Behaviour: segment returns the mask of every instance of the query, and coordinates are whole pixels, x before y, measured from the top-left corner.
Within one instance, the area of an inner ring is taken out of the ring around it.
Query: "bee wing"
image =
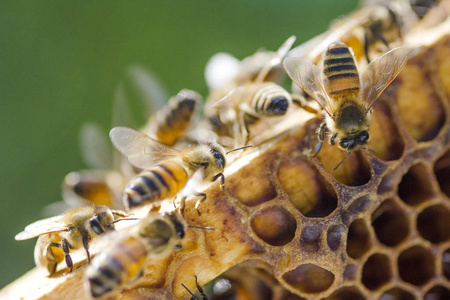
[[[80,138],[81,151],[85,162],[91,167],[98,169],[112,169],[112,161],[110,144],[105,135],[106,135],[97,123],[88,122],[83,124],[80,131]]]
[[[57,232],[67,231],[68,228],[67,225],[62,222],[63,215],[59,215],[52,217],[48,218],[37,221],[25,227],[24,231],[21,232],[15,236],[15,240],[24,240],[33,238],[45,234]]]
[[[333,118],[334,112],[331,100],[328,96],[322,83],[322,73],[319,67],[304,59],[298,58],[289,57],[284,59],[284,67],[287,73],[292,80],[303,90],[308,94]]]
[[[259,73],[255,81],[258,82],[262,82],[267,75],[273,67],[280,64],[282,60],[287,54],[289,50],[292,46],[296,39],[296,37],[295,36],[291,36],[284,42],[276,52],[273,57],[264,67]]]
[[[241,97],[237,96],[239,92],[240,92],[245,88],[242,86],[240,86],[233,89],[226,95],[221,99],[216,102],[212,107],[213,108],[218,109],[222,109],[222,108],[226,109],[228,108],[229,109],[234,108],[238,106],[241,99]]]
[[[369,109],[388,85],[394,80],[403,68],[408,58],[409,49],[402,47],[392,49],[392,50],[384,54],[370,63],[362,75],[362,97],[366,109]]]
[[[163,107],[169,98],[163,86],[156,76],[153,73],[138,65],[134,65],[128,68],[127,73],[128,80],[134,88],[138,95],[140,99],[142,104],[146,105],[146,118],[153,113]]]
[[[159,162],[166,159],[171,158],[177,155],[179,151],[163,144],[151,138],[145,134],[130,128],[124,127],[114,127],[110,132],[110,137],[113,144],[117,150],[127,157],[131,164],[139,168],[147,169]]]

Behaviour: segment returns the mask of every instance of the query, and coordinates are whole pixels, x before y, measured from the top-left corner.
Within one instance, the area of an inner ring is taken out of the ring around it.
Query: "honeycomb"
[[[214,227],[214,231],[189,229],[181,243],[182,247],[163,260],[146,264],[143,279],[105,298],[118,299],[190,299],[182,284],[195,291],[193,276],[197,276],[200,284],[206,284],[220,275],[234,282],[241,299],[450,299],[450,58],[450,22],[446,22],[431,30],[417,33],[410,39],[422,41],[412,52],[405,68],[374,104],[369,146],[374,152],[364,150],[352,153],[336,171],[332,170],[347,154],[326,143],[317,157],[313,157],[308,149],[313,149],[316,142],[315,132],[323,118],[295,110],[283,133],[242,154],[225,170],[226,184],[222,191],[217,182],[205,191],[208,198],[200,207],[201,216],[194,208],[195,200],[186,202],[185,219],[191,225]],[[66,295],[79,299],[86,297],[81,288],[84,264],[70,275],[47,279],[44,285],[63,288]],[[44,294],[38,299],[53,299],[51,294]]]
[[[273,141],[263,144],[237,161],[236,171],[226,172],[226,187],[222,193],[217,184],[207,190],[208,200],[201,205],[201,217],[193,207],[194,202],[187,202],[186,217],[188,224],[214,227],[215,231],[190,230],[182,243],[183,249],[175,252],[164,261],[147,267],[145,278],[130,289],[125,289],[116,295],[119,299],[133,299],[140,297],[160,299],[186,295],[181,283],[195,291],[193,276],[198,275],[199,283],[204,284],[228,270],[224,275],[246,287],[248,299],[422,299],[450,299],[450,135],[448,118],[450,101],[450,39],[448,33],[431,44],[416,50],[399,76],[374,105],[369,148],[376,152],[361,151],[352,153],[337,171],[332,170],[346,154],[327,144],[315,159],[304,149],[311,149],[316,141],[314,132],[322,120],[319,116],[302,124],[292,126],[287,133]],[[164,266],[164,277],[156,276],[161,271],[160,266]]]

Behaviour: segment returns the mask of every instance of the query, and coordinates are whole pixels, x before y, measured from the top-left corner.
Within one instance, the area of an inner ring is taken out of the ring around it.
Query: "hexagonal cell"
[[[391,267],[389,259],[387,256],[380,254],[373,254],[365,263],[362,272],[362,282],[367,288],[371,290],[375,290],[379,288],[390,281],[392,277],[391,271]]]
[[[270,174],[270,161],[262,157],[257,159],[249,165],[240,169],[239,176],[234,174],[226,178],[226,187],[230,189],[231,194],[244,204],[251,207],[273,199],[277,196],[275,189],[265,174]]]
[[[327,233],[327,243],[329,247],[332,251],[334,251],[338,250],[342,243],[342,238],[345,234],[345,228],[342,226],[336,225],[332,225],[329,229]]]
[[[413,295],[406,291],[400,288],[396,287],[393,288],[385,292],[381,295],[380,300],[414,300],[415,298]]]
[[[325,140],[322,149],[317,156],[324,166],[333,176],[336,180],[343,184],[350,186],[360,186],[369,182],[371,178],[370,164],[364,153],[364,150],[360,151],[354,151],[347,157],[348,152],[340,150],[337,146],[331,146]]]
[[[303,229],[300,238],[300,245],[305,251],[314,252],[318,251],[320,247],[320,238],[322,231],[322,226],[318,225],[316,226],[308,226],[304,228]]]
[[[404,149],[404,142],[396,126],[393,121],[393,117],[389,108],[383,101],[377,100],[373,106],[374,110],[372,116],[371,125],[369,133],[371,137],[368,147],[376,152],[372,154],[383,160],[388,161],[397,160],[402,156]],[[377,142],[370,142],[375,141]]]
[[[336,291],[326,299],[331,300],[346,300],[350,299],[355,300],[364,300],[366,299],[356,287],[342,287]]]
[[[274,246],[280,246],[285,245],[293,239],[297,226],[295,218],[286,210],[281,207],[276,206],[263,209],[256,214],[251,221],[251,226],[257,236],[267,243]]]
[[[335,277],[333,273],[327,270],[317,266],[313,264],[304,264],[284,274],[282,277],[286,282],[294,288],[304,293],[319,293],[327,290],[333,283]]]
[[[371,247],[370,235],[368,227],[363,219],[357,219],[353,221],[349,228],[347,242],[347,254],[351,257],[355,259],[359,258],[365,254]]]
[[[403,281],[419,286],[424,284],[430,280],[434,276],[435,272],[434,261],[433,254],[427,249],[421,246],[414,246],[406,250],[401,253],[398,258],[398,271],[400,276]]]
[[[439,98],[434,88],[428,73],[424,71],[427,68],[421,64],[422,62],[413,58],[408,63],[400,74],[401,84],[397,86],[397,103],[402,123],[409,134],[418,142],[431,140],[436,136],[443,125],[445,120],[445,111]],[[431,117],[423,118],[424,113]]]
[[[448,180],[450,177],[450,151],[448,151],[435,163],[434,168],[435,175],[440,187],[441,191],[447,195],[450,199],[450,181]]]
[[[446,300],[450,299],[450,290],[447,288],[439,285],[437,286],[436,286],[427,291],[423,299],[426,300]]]
[[[411,167],[409,171],[403,176],[402,180],[398,186],[398,194],[401,199],[406,203],[410,205],[417,205],[435,196],[430,180],[430,175],[425,166],[419,163]]]
[[[450,249],[448,249],[443,253],[442,260],[442,270],[445,277],[449,280],[450,280]]]
[[[293,204],[303,215],[311,217],[324,217],[330,214],[337,206],[337,195],[331,186],[320,174],[314,166],[301,157],[287,157],[280,165],[278,172],[278,178],[283,188],[288,195],[290,200]]]
[[[387,200],[381,205],[377,209],[372,215],[372,225],[375,231],[375,233],[379,241],[384,244],[391,247],[396,246],[402,242],[408,235],[410,231],[408,218],[404,212],[391,200]]]
[[[435,244],[439,243],[444,242],[450,239],[450,210],[446,207],[442,205],[435,205],[437,206],[432,206],[425,209],[418,215],[417,222],[417,228],[421,236],[427,240]]]
[[[345,269],[343,274],[344,278],[344,280],[352,280],[356,279],[357,274],[358,270],[358,268],[357,266],[353,264],[348,264]]]

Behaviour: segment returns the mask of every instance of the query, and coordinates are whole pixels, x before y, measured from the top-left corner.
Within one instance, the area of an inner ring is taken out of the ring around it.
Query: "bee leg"
[[[185,206],[186,198],[188,197],[184,196],[183,196],[180,201],[180,213],[183,217],[184,215]],[[175,201],[174,204],[175,206]]]
[[[291,96],[293,104],[294,104],[306,111],[313,114],[318,114],[319,112],[315,109],[307,104],[307,102],[305,98],[300,95],[296,94],[291,94]]]
[[[316,157],[319,152],[321,149],[325,137],[325,133],[326,121],[322,122],[317,131],[318,141],[315,146],[315,153],[313,157]]]
[[[204,292],[204,291],[198,283],[197,276],[195,275],[194,274],[195,282],[197,289],[201,295],[202,296],[202,300],[208,300],[208,298]]]
[[[91,259],[90,260],[89,245],[89,237],[87,233],[88,232],[83,232],[82,237],[82,241],[84,249],[85,249],[88,260],[88,263],[90,263]]]
[[[337,133],[335,133],[331,136],[330,140],[330,144],[333,145],[335,144],[335,140],[337,136]]]
[[[207,199],[207,195],[203,193],[199,192],[194,192],[195,197],[196,196],[200,196],[203,197],[199,199],[196,203],[195,208],[197,211],[200,217],[201,214],[198,208],[200,204],[206,200]]]
[[[53,247],[61,248],[62,247],[58,244],[56,243],[52,243],[47,246],[47,247],[45,255],[47,260],[47,269],[50,275],[53,275],[56,271],[57,266],[58,262],[57,262],[53,251],[52,248]]]
[[[219,178],[221,178],[220,189],[223,190],[224,188],[225,182],[225,178],[223,173],[219,173],[215,175],[212,179],[213,183],[215,181]]]
[[[241,141],[239,141],[240,146],[246,146],[249,141],[249,135],[248,122],[246,121],[246,117],[247,113],[245,111],[241,110],[239,113],[239,120],[241,135],[240,137]]]
[[[66,264],[69,269],[70,269],[69,272],[72,272],[73,268],[73,263],[71,257],[69,253],[69,245],[66,239],[62,239],[61,243],[61,247],[64,253],[65,257]]]

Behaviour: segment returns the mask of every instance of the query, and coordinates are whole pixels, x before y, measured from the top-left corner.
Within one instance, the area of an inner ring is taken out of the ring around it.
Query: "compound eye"
[[[355,143],[356,142],[352,139],[344,139],[346,140],[341,140],[340,143],[339,143],[342,148],[347,149],[352,149],[354,147]]]
[[[175,223],[175,228],[178,238],[181,239],[184,237],[185,233],[184,234],[184,229],[182,225],[183,224],[177,223]]]
[[[212,152],[215,159],[217,163],[222,169],[225,168],[225,159],[223,155],[218,151],[213,149]]]
[[[359,137],[360,141],[365,143],[366,142],[368,141],[369,137],[369,135],[367,131],[362,131]]]
[[[99,216],[96,214],[89,220],[90,224],[91,227],[94,232],[99,235],[105,232],[99,221]]]

